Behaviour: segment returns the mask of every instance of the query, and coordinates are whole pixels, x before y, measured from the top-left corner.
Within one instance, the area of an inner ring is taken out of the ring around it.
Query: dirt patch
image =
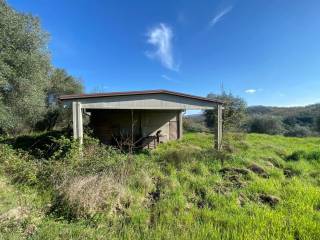
[[[215,192],[226,195],[230,194],[234,189],[239,189],[245,187],[247,184],[246,180],[248,180],[248,176],[250,172],[248,169],[242,168],[237,168],[227,167],[225,168],[224,168],[219,171],[222,175],[224,181],[218,183],[214,188]]]
[[[156,223],[160,217],[160,213],[157,209],[156,206],[157,202],[159,202],[161,198],[161,182],[160,178],[156,178],[155,181],[155,190],[151,192],[148,194],[149,200],[150,216],[149,223],[149,227],[154,227]]]
[[[254,163],[252,164],[248,167],[251,171],[260,176],[264,178],[269,178],[269,174],[264,170],[264,168]]]
[[[283,170],[283,174],[286,176],[284,177],[291,178],[295,176],[299,176],[300,174],[300,172],[291,168],[286,168]]]
[[[238,168],[228,167],[224,167],[226,168],[222,168],[219,172],[224,176],[228,174],[230,175],[231,174],[236,174],[247,175],[249,174],[249,170],[244,168]]]
[[[204,208],[206,205],[206,191],[203,189],[196,189],[196,191],[195,192],[199,199],[197,202],[197,207],[200,208]]]
[[[161,194],[161,184],[160,179],[156,178],[158,179],[156,179],[155,190],[151,192],[149,192],[149,197],[151,204],[152,205],[153,205],[160,200]]]
[[[271,205],[269,206],[274,207],[280,202],[280,198],[276,196],[264,194],[260,194],[259,197],[259,199],[261,203]]]

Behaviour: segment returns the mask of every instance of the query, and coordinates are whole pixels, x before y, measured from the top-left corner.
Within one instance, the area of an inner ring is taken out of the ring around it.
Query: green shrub
[[[313,152],[309,152],[306,156],[306,159],[309,160],[314,160],[319,161],[320,159],[320,151],[311,151]]]
[[[286,157],[286,160],[291,161],[298,161],[306,157],[307,153],[306,152],[302,150],[297,150],[299,151],[295,151],[291,154]]]
[[[249,132],[256,133],[261,133],[273,135],[281,134],[285,131],[284,130],[283,124],[280,118],[271,116],[254,116],[249,122],[247,127]]]
[[[25,151],[36,158],[42,158],[49,159],[56,151],[59,147],[59,143],[57,140],[63,136],[67,136],[66,132],[58,131],[50,131],[52,132],[39,133],[35,133],[28,135],[22,135],[15,138],[11,138],[0,140],[0,142],[11,145],[13,149]]]
[[[98,140],[85,136],[84,143],[81,147],[81,152],[78,142],[72,140],[61,136],[57,141],[59,147],[50,160],[46,170],[50,175],[50,181],[54,190],[53,199],[54,203],[51,209],[52,212],[67,219],[92,218],[97,214],[102,212],[107,215],[125,207],[130,200],[130,196],[127,185],[127,180],[132,178],[140,169],[133,167],[134,163],[130,156],[122,153],[118,150],[108,146],[100,144]]]
[[[191,118],[185,118],[183,121],[183,128],[185,131],[194,132],[209,132],[209,130],[205,125],[205,123],[197,121]]]
[[[291,154],[286,157],[286,160],[291,161],[298,161],[302,159],[310,160],[314,160],[319,161],[320,159],[320,151],[315,151],[307,152],[303,150],[298,150],[300,151],[295,151]]]
[[[310,128],[303,126],[297,125],[293,125],[295,126],[290,126],[289,130],[287,130],[287,132],[283,135],[287,136],[294,137],[304,137],[311,136],[312,134],[312,130],[311,132]]]
[[[35,185],[38,183],[37,178],[38,171],[37,162],[33,159],[26,153],[21,152],[17,152],[7,145],[0,144],[0,159],[1,169],[3,173],[10,176],[13,182],[22,184],[31,185]]]

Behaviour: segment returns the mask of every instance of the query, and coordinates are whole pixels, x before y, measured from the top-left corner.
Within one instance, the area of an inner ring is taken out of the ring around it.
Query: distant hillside
[[[315,104],[311,105],[298,107],[281,107],[259,106],[251,106],[247,108],[247,120],[244,124],[243,128],[249,132],[254,132],[272,134],[281,134],[289,136],[296,136],[301,137],[314,135],[318,135],[320,130],[320,104]],[[202,131],[205,126],[205,117],[203,114],[187,115],[185,118],[186,123],[185,126],[186,130],[197,131]],[[269,131],[272,127],[273,131]]]
[[[204,114],[191,114],[193,115],[188,115],[184,116],[183,126],[185,130],[193,132],[207,132],[209,131],[206,126],[205,122],[205,118]]]
[[[315,104],[311,105],[298,107],[279,107],[259,106],[251,106],[247,108],[247,113],[250,115],[260,114],[261,115],[270,115],[284,117],[290,117],[299,115],[300,116],[312,116],[316,117],[320,116],[320,104]]]

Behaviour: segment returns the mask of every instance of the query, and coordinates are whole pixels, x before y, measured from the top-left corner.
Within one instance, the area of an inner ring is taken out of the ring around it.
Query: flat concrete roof
[[[166,90],[161,89],[159,90],[150,90],[136,91],[116,92],[99,93],[85,94],[60,95],[59,100],[63,101],[66,100],[73,100],[82,99],[110,97],[119,96],[125,96],[142,95],[163,94],[178,96],[186,98],[199,100],[218,104],[223,104],[222,100],[215,99],[211,99],[203,97],[188,94],[177,92]]]

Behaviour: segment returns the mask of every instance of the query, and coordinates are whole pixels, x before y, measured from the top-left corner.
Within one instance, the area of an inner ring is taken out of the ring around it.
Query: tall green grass
[[[0,158],[1,174],[6,183],[2,188],[9,189],[10,194],[0,190],[0,236],[6,238],[15,237],[33,239],[318,239],[320,235],[320,143],[320,138],[292,138],[254,134],[244,135],[234,134],[225,137],[225,152],[219,153],[213,150],[213,135],[201,133],[187,133],[182,140],[162,144],[156,150],[127,155],[108,147],[102,146],[94,140],[87,139],[81,155],[77,144],[64,137],[49,142],[57,144],[49,158],[40,158],[24,149],[20,149],[7,143],[0,145]],[[1,220],[1,216],[13,208],[26,205],[16,200],[21,194],[38,202],[35,206],[29,206],[30,210],[23,224],[13,219]],[[261,200],[261,196],[270,196],[278,199],[277,204],[270,204]],[[264,176],[249,169],[253,164],[266,171]]]

